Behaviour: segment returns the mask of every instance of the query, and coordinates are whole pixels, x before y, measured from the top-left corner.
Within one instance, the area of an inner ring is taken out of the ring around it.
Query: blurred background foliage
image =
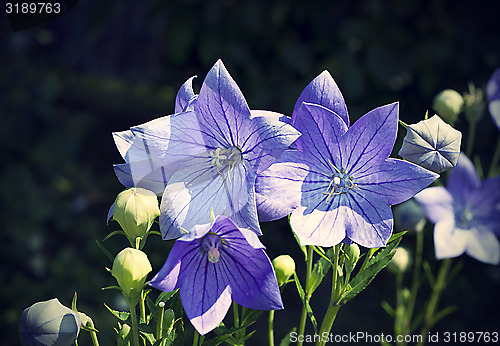
[[[194,88],[199,88],[206,73],[218,58],[222,59],[253,109],[269,109],[290,115],[296,99],[304,87],[323,70],[329,70],[342,90],[353,121],[370,109],[399,100],[401,119],[408,123],[421,120],[439,91],[449,87],[464,93],[470,80],[482,88],[493,71],[500,63],[500,24],[494,0],[459,1],[443,0],[289,1],[223,0],[121,1],[81,1],[68,13],[45,24],[13,33],[6,18],[1,16],[1,49],[0,140],[3,154],[0,169],[0,219],[3,225],[0,246],[0,333],[4,345],[18,345],[17,322],[23,309],[37,301],[58,297],[68,307],[74,292],[79,292],[79,309],[93,317],[103,345],[113,344],[115,319],[103,307],[103,301],[116,308],[122,307],[116,293],[100,289],[115,283],[105,268],[112,265],[95,243],[119,226],[113,222],[106,226],[106,213],[122,187],[113,174],[112,164],[122,162],[111,137],[111,132],[120,131],[173,111],[176,90],[189,76],[198,75]],[[459,310],[438,325],[436,331],[498,331],[500,272],[498,267],[485,265],[463,257],[464,268],[444,295],[443,304],[458,304]],[[378,334],[392,334],[392,322],[380,306],[381,300],[394,301],[394,280],[390,273],[382,273],[364,293],[341,310],[333,331],[340,334],[362,331]],[[304,271],[303,259],[284,221],[265,223],[263,241],[270,257],[292,252],[300,271]],[[300,306],[294,287],[286,287],[284,297],[285,306],[293,313],[276,312],[276,334],[280,338],[298,322]],[[499,133],[486,115],[478,128],[480,134],[474,152],[486,166]],[[163,263],[171,246],[151,236],[145,249],[156,271]],[[329,282],[312,298],[315,311],[320,319],[328,299]],[[126,239],[116,236],[103,243],[114,254],[127,245]],[[426,254],[434,267],[431,228],[428,224]],[[412,246],[413,235],[407,235],[402,244]],[[263,329],[252,341],[266,340]],[[465,121],[459,121],[457,127],[466,135]],[[79,344],[91,344],[85,334]]]

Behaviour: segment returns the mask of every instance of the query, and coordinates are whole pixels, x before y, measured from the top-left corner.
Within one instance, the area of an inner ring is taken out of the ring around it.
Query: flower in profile
[[[27,346],[43,345],[66,346],[72,345],[78,337],[81,325],[81,319],[79,314],[61,304],[57,298],[46,301],[38,302],[27,308],[23,312],[20,319],[19,329],[19,333],[22,345]]]
[[[315,94],[314,100],[336,99],[320,104],[307,102],[309,98],[304,98],[301,105],[293,114],[293,125],[303,134],[296,142],[298,150],[289,150],[259,178],[257,192],[266,192],[271,203],[283,205],[283,210],[292,209],[290,222],[302,245],[332,246],[346,239],[367,247],[376,247],[385,246],[393,230],[393,218],[390,206],[405,201],[435,180],[438,175],[412,163],[396,159],[388,158],[394,146],[398,123],[398,104],[394,103],[373,110],[366,114],[349,128],[347,122],[335,109],[346,110],[345,104],[339,92],[331,93],[329,88],[316,88],[319,95]],[[319,78],[327,77],[324,72]]]
[[[176,103],[176,114],[160,118],[115,135],[118,148],[127,163],[114,167],[123,185],[152,185],[147,188],[162,195],[160,222],[160,229],[164,239],[177,238],[197,224],[206,224],[209,220],[210,208],[214,209],[215,214],[225,214],[239,224],[260,234],[254,188],[256,177],[273,163],[301,134],[283,120],[283,115],[267,111],[250,111],[242,93],[220,60],[208,72],[198,96],[192,92],[191,79],[186,82],[179,92]]]
[[[462,135],[460,131],[456,130],[451,126],[443,121],[437,114],[429,119],[424,120],[412,125],[407,125],[407,133],[403,141],[403,144],[398,154],[407,160],[438,173],[441,173],[455,166],[459,157],[461,140]]]
[[[455,168],[450,172],[446,187],[434,187],[428,188],[417,194],[415,198],[422,206],[429,220],[435,224],[434,233],[435,254],[437,259],[456,257],[464,253],[482,262],[496,264],[500,263],[500,245],[496,235],[500,235],[500,177],[489,178],[481,182],[474,166],[465,154],[461,154]]]
[[[490,78],[486,86],[486,93],[487,99],[489,103],[488,108],[493,120],[498,128],[500,129],[500,67],[494,71],[494,72]]]
[[[240,305],[248,308],[262,310],[274,310],[283,308],[277,280],[272,265],[255,233],[243,228],[239,228],[229,219],[224,216],[218,216],[211,225],[197,225],[191,232],[176,240],[166,262],[162,268],[148,284],[162,291],[169,292],[179,288],[181,300],[186,314],[197,331],[201,334],[206,334],[218,326],[225,316],[233,300]]]

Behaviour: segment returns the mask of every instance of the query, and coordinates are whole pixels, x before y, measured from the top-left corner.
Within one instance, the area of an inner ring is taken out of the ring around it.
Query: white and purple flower
[[[115,133],[115,142],[126,163],[114,166],[117,176],[126,187],[133,186],[143,187],[162,195],[160,222],[160,228],[164,239],[173,239],[181,236],[197,224],[204,224],[209,221],[210,207],[218,215],[225,214],[241,225],[261,234],[258,220],[254,186],[257,175],[269,167],[301,134],[284,121],[285,116],[270,111],[251,111],[237,85],[219,60],[208,73],[198,96],[193,93],[190,79],[181,87],[176,100],[176,114],[157,119],[123,132]]]
[[[309,84],[298,99],[293,115],[293,125],[303,134],[296,142],[298,149],[285,152],[277,162],[259,176],[256,190],[259,197],[259,208],[263,218],[272,219],[284,216],[291,212],[290,222],[302,245],[332,246],[346,239],[367,247],[378,247],[385,246],[393,230],[393,218],[390,206],[407,200],[434,181],[438,175],[412,163],[396,159],[388,158],[394,146],[398,123],[398,103],[393,103],[370,111],[349,127],[347,109],[340,91],[329,73],[325,71]]]
[[[190,232],[176,241],[163,267],[148,284],[153,287],[163,291],[170,292],[180,288],[180,296],[186,314],[197,331],[203,335],[217,327],[223,320],[233,300],[238,304],[248,308],[262,310],[275,310],[283,308],[278,284],[272,265],[255,233],[243,228],[239,228],[229,219],[224,216],[218,216],[212,224],[201,225],[197,226]]]
[[[500,177],[489,178],[481,182],[474,166],[470,160],[462,153],[459,157],[456,167],[450,172],[446,187],[434,187],[428,188],[417,194],[415,198],[425,210],[427,218],[435,224],[434,233],[435,254],[437,259],[452,258],[465,253],[474,258],[485,263],[496,264],[500,263],[500,245],[497,237],[500,233]]]

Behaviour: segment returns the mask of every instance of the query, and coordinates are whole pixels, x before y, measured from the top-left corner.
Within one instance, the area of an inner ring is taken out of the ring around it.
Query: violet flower
[[[446,188],[442,187],[434,187],[428,188],[417,194],[415,198],[423,208],[428,219],[435,224],[434,233],[435,254],[437,259],[451,258],[466,253],[470,256],[485,263],[496,264],[500,263],[500,246],[497,237],[500,233],[500,177],[489,178],[481,182],[474,166],[470,160],[462,153],[455,168],[450,172]]]
[[[282,214],[292,210],[290,222],[302,245],[332,246],[344,240],[353,241],[365,247],[378,247],[385,246],[393,230],[393,218],[390,206],[405,201],[438,178],[436,174],[409,162],[388,158],[394,146],[398,123],[398,104],[394,103],[376,109],[366,114],[350,127],[342,114],[347,115],[346,107],[340,92],[329,74],[324,72],[308,86],[299,99],[303,103],[293,112],[293,125],[303,134],[296,142],[298,150],[289,150],[274,164],[259,177],[256,191],[267,196],[265,200],[261,200],[262,205],[280,205]],[[276,213],[272,217],[284,216]],[[329,86],[323,88],[317,84]]]
[[[189,234],[177,239],[163,267],[148,284],[153,287],[163,291],[170,292],[179,288],[181,300],[186,314],[197,331],[203,335],[214,329],[222,322],[233,300],[238,304],[248,308],[262,310],[275,310],[283,308],[278,284],[272,265],[255,233],[243,228],[239,228],[229,219],[224,216],[218,216],[211,225],[198,225]]]
[[[437,114],[429,119],[421,121],[416,124],[408,125],[407,129],[407,133],[404,139],[403,144],[398,154],[407,160],[437,173],[441,173],[452,168],[456,165],[460,152],[461,139],[462,135],[460,131],[456,130],[450,125],[443,121]]]
[[[500,131],[500,67],[494,71],[494,72],[490,78],[486,86],[486,93],[487,99],[489,103],[488,108],[494,122]]]
[[[251,111],[237,85],[219,60],[208,73],[201,88],[199,95],[195,95],[191,85],[192,79],[188,80],[179,91],[176,101],[176,114],[160,118],[115,135],[116,145],[127,163],[115,166],[116,174],[124,185],[144,187],[162,195],[160,222],[160,228],[164,239],[177,238],[197,224],[206,224],[209,220],[210,208],[214,209],[214,214],[226,214],[239,224],[260,234],[254,190],[256,176],[269,167],[300,135],[292,126],[283,121],[284,115],[267,111]]]

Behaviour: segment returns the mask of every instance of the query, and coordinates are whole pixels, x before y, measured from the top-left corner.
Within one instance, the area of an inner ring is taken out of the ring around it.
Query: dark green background
[[[497,1],[420,1],[416,0],[370,1],[253,1],[248,0],[200,1],[81,1],[68,13],[45,24],[13,33],[5,16],[0,14],[1,46],[0,142],[3,154],[0,166],[0,220],[2,240],[0,244],[0,338],[4,345],[17,345],[17,324],[21,310],[37,301],[58,297],[63,304],[69,305],[74,292],[79,292],[79,309],[94,317],[102,345],[113,344],[115,319],[104,310],[103,302],[118,308],[117,293],[100,289],[115,283],[105,268],[112,265],[94,243],[118,227],[116,223],[106,224],[106,214],[116,195],[123,188],[113,174],[112,164],[123,162],[111,138],[111,132],[123,130],[173,111],[176,90],[188,78],[196,74],[195,90],[199,88],[206,73],[220,57],[243,92],[252,109],[269,109],[290,115],[296,99],[304,87],[323,70],[329,70],[342,90],[353,120],[371,109],[395,101],[400,101],[400,118],[408,123],[419,121],[431,106],[433,96],[445,87],[465,92],[469,80],[482,87],[495,68],[500,66],[500,26]],[[443,296],[443,304],[457,304],[459,310],[436,326],[436,331],[498,331],[500,269],[463,257],[465,267]],[[341,309],[333,331],[340,334],[351,332],[392,333],[392,322],[380,306],[381,300],[394,301],[394,277],[383,272],[357,299]],[[265,224],[263,240],[270,257],[292,251],[302,275],[304,268],[301,255],[284,221]],[[284,303],[290,312],[276,312],[276,332],[279,339],[298,322],[300,305],[292,286],[285,288]],[[498,132],[487,114],[479,126],[475,152],[487,167]],[[167,257],[169,245],[152,236],[145,248],[156,272]],[[318,319],[323,315],[328,297],[327,283],[312,299]],[[127,245],[126,239],[117,236],[103,243],[114,253]],[[426,236],[426,255],[434,266],[430,224]],[[265,339],[265,320],[261,320],[251,345]],[[409,234],[402,242],[411,247],[415,239]],[[82,335],[80,345],[91,344],[88,335]],[[466,133],[466,123],[459,120],[457,127]],[[422,298],[429,291],[424,283]]]

